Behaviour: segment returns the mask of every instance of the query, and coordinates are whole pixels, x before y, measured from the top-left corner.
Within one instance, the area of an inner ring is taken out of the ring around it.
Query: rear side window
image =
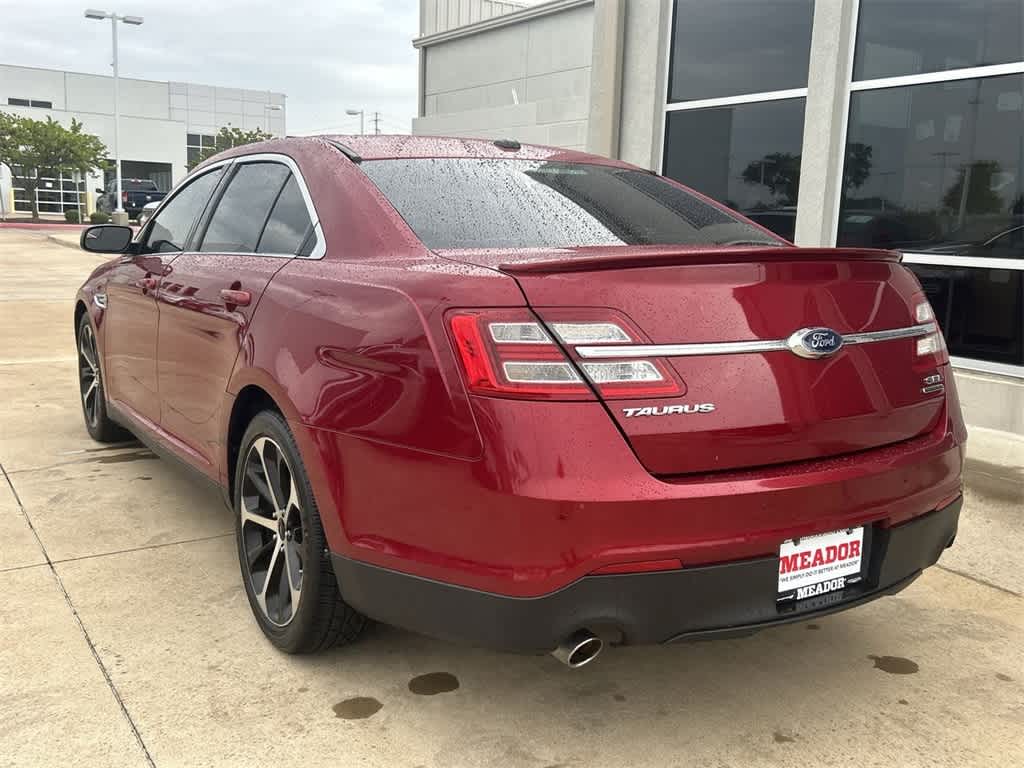
[[[736,216],[655,175],[643,171],[588,164],[520,160],[455,158],[364,161],[361,166],[427,247],[432,249],[566,247],[666,244],[707,245],[751,244],[780,245],[781,241]]]
[[[146,239],[146,251],[151,252],[175,252],[183,250],[193,225],[206,206],[212,193],[223,174],[223,168],[217,168],[189,182],[166,203],[154,219]]]
[[[275,203],[256,250],[261,253],[282,254],[297,254],[313,227],[310,216],[296,178],[290,175]]]
[[[204,252],[235,253],[254,253],[271,210],[290,174],[289,168],[279,163],[259,162],[240,164],[220,199],[207,227],[200,250]]]

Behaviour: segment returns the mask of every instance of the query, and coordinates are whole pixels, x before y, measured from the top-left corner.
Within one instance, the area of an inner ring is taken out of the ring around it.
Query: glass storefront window
[[[1019,240],[1003,235],[1024,222],[1024,75],[1013,75],[979,80],[967,80],[856,92],[852,93],[839,232],[839,244],[880,246],[935,253],[1024,259]]]
[[[807,83],[813,9],[813,0],[675,0],[669,94],[669,101],[674,102],[748,94],[805,87]]]
[[[914,254],[911,267],[919,277],[945,331],[952,356],[1024,366],[1024,296],[1022,292],[1024,249],[1024,74],[853,92],[852,93],[837,244],[893,248]]]
[[[1018,0],[873,0],[860,0],[860,5],[853,79],[860,80],[907,75],[997,64],[1024,60],[1024,3]]]
[[[794,233],[804,117],[804,99],[789,99],[703,109],[670,111],[667,115],[663,173],[742,213],[787,239],[792,239]]]

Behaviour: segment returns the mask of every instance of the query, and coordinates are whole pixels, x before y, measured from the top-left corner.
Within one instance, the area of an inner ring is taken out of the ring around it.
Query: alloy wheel
[[[99,417],[99,399],[101,395],[100,384],[100,372],[94,334],[90,324],[85,323],[82,328],[79,343],[79,359],[80,389],[84,414],[88,423],[92,428],[97,425]]]
[[[304,561],[302,511],[292,469],[281,447],[270,438],[261,436],[251,443],[245,462],[239,503],[240,507],[243,560],[252,591],[263,614],[274,625],[285,626],[294,618],[300,602]]]

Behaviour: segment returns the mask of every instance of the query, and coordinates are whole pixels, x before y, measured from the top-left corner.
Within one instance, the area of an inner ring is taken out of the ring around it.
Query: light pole
[[[360,109],[359,110],[353,109],[346,109],[346,114],[352,116],[358,115],[360,118],[360,135],[364,135],[365,132],[364,127],[364,122],[365,114],[364,110]]]
[[[111,20],[113,57],[112,61],[114,88],[114,142],[116,193],[115,223],[122,224],[127,224],[127,215],[123,208],[121,170],[121,161],[119,147],[119,121],[120,117],[119,102],[118,32],[117,22],[138,26],[143,24],[144,20],[141,16],[126,15],[94,9],[87,9],[83,15],[88,19],[103,21],[107,19]]]

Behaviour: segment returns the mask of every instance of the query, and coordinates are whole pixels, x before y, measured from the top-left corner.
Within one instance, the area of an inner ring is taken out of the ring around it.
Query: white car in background
[[[139,227],[142,227],[154,213],[158,207],[161,201],[155,201],[146,204],[140,211],[137,219]]]

